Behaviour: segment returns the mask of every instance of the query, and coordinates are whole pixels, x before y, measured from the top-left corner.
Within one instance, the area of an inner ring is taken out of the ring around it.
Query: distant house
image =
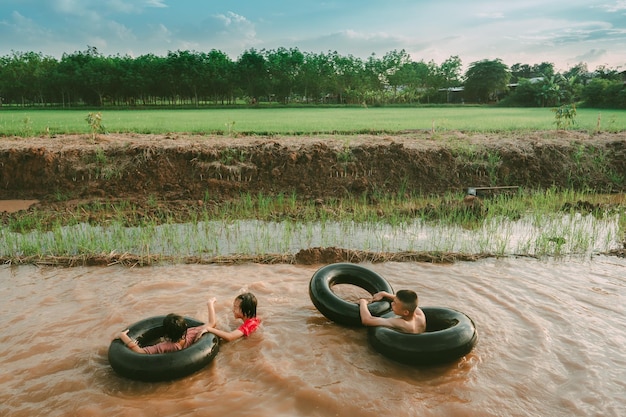
[[[446,93],[446,97],[445,101],[448,103],[461,104],[465,102],[464,91],[464,86],[454,87],[442,88],[438,90],[442,94]],[[534,77],[527,80],[532,84],[538,83],[543,81],[545,77]],[[510,83],[506,85],[510,90],[514,90],[520,83]],[[507,94],[503,92],[498,92],[498,99],[501,99],[503,95]]]
[[[529,79],[528,78],[529,83],[534,84],[540,82],[544,80],[544,77],[534,77]],[[518,83],[511,83],[507,85],[510,89],[514,89],[520,84]]]
[[[465,88],[462,86],[457,87],[440,88],[438,91],[446,94],[446,103],[450,103],[463,104],[465,100],[464,99],[464,89]]]

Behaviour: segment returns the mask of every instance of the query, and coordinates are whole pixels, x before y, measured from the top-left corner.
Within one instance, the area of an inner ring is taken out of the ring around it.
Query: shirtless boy
[[[367,307],[368,301],[365,299],[359,299],[359,306],[362,324],[366,326],[383,326],[392,328],[405,333],[419,334],[425,331],[426,327],[426,319],[424,314],[418,306],[418,296],[413,290],[399,290],[395,295],[384,291],[379,292],[373,295],[372,301],[378,301],[384,299],[392,300],[391,303],[392,310],[396,315],[396,317],[385,318],[372,316]]]

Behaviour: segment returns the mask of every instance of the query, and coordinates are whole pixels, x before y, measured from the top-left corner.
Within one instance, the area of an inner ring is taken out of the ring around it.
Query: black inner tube
[[[351,284],[362,288],[371,294],[383,291],[393,294],[393,290],[390,284],[381,276],[375,272],[362,266],[349,263],[336,263],[322,267],[312,275],[309,287],[309,295],[316,308],[327,318],[339,324],[350,326],[362,326],[358,304],[346,301],[333,292],[332,287],[338,284]],[[368,308],[372,316],[380,316],[390,311],[391,306],[388,300],[369,303]]]
[[[211,333],[206,333],[196,342],[183,350],[161,354],[149,354],[137,353],[126,347],[120,339],[116,339],[111,342],[108,353],[109,363],[118,374],[131,379],[143,381],[163,381],[177,379],[198,371],[212,361],[219,351],[219,339]],[[164,316],[156,316],[138,322],[130,326],[128,336],[137,340],[140,346],[145,346],[157,343],[164,333],[162,325]],[[188,327],[194,327],[204,324],[190,317],[185,317]]]
[[[368,329],[368,339],[372,347],[384,356],[401,363],[412,365],[435,365],[454,361],[469,353],[477,342],[478,335],[473,321],[464,313],[451,309],[439,307],[425,307],[421,309],[426,316],[427,328],[425,333],[417,334],[409,334],[385,327],[372,327]],[[392,312],[386,316],[392,316]]]

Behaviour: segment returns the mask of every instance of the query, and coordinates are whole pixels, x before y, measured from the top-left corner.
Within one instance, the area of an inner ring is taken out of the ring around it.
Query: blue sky
[[[565,70],[583,61],[591,71],[601,64],[614,69],[626,70],[626,0],[501,0],[346,0],[340,1],[288,0],[0,0],[0,56],[16,51],[33,51],[60,58],[62,54],[85,50],[94,45],[103,55],[139,55],[150,53],[163,56],[169,51],[183,50],[206,51],[217,49],[235,59],[248,49],[298,48],[303,52],[336,52],[365,59],[373,53],[380,57],[392,50],[406,50],[414,61],[433,61],[439,64],[451,56],[459,56],[464,66],[479,60],[500,58],[507,65],[553,62],[557,70]]]

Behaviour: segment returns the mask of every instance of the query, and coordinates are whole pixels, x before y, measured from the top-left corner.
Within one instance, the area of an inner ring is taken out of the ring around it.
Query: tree
[[[203,81],[202,72],[202,58],[201,54],[195,52],[179,50],[175,52],[168,52],[167,58],[165,64],[171,90],[172,98],[175,104],[179,100],[182,102],[190,100],[197,106],[199,105],[199,90],[200,86]]]
[[[534,65],[532,68],[532,77],[542,77],[549,78],[555,76],[554,64],[546,62],[542,62],[541,64]]]
[[[626,87],[623,82],[619,81],[611,81],[605,90],[605,103],[606,107],[613,108],[619,108],[623,109],[626,108]]]
[[[520,78],[516,86],[513,90],[502,102],[503,105],[516,106],[531,107],[536,106],[541,102],[539,97],[541,88],[540,84],[536,81],[532,81],[526,78]]]
[[[585,63],[579,63],[563,73],[564,77],[569,80],[574,78],[580,83],[585,84],[590,78],[590,74]]]
[[[366,93],[371,87],[371,82],[368,81],[362,60],[351,55],[347,56],[341,56],[335,51],[327,55],[331,69],[328,78],[328,92],[334,100],[338,103],[350,102],[355,103],[362,103],[365,99]]]
[[[165,59],[152,54],[145,54],[134,59],[134,66],[136,73],[138,96],[133,98],[144,104],[150,104],[155,105],[166,96],[167,86],[165,70]]]
[[[331,61],[328,55],[322,53],[318,54],[312,53],[306,53],[297,84],[297,89],[302,97],[308,102],[312,101],[317,104],[328,89],[329,80],[333,71]]]
[[[107,70],[107,66],[99,62],[104,59],[99,53],[95,47],[88,47],[87,51],[79,51],[72,54],[64,54],[55,72],[55,80],[54,84],[60,91],[62,95],[62,101],[65,106],[65,96],[68,97],[67,104],[82,102],[89,105],[101,105],[101,99],[104,95],[104,81],[99,78]]]
[[[244,52],[239,58],[236,64],[236,70],[238,78],[238,84],[244,96],[257,100],[260,96],[268,94],[269,84],[269,75],[266,60],[262,53],[253,48]]]
[[[205,82],[209,90],[209,94],[216,101],[221,100],[223,104],[225,99],[230,101],[232,97],[235,83],[233,75],[235,65],[231,59],[224,53],[218,50],[213,49],[207,54],[205,64]]]
[[[461,71],[462,63],[461,59],[457,56],[452,56],[445,60],[439,67],[437,73],[442,80],[444,87],[451,87],[458,86],[461,82]]]
[[[293,93],[296,80],[300,73],[304,60],[304,56],[297,48],[293,49],[279,48],[276,50],[267,51],[265,57],[267,64],[271,91],[280,102],[288,103]]]
[[[591,107],[622,108],[626,108],[626,88],[622,81],[611,80],[603,78],[593,78],[584,88],[582,92],[582,96],[585,105]]]
[[[533,71],[530,65],[526,64],[517,63],[511,66],[511,82],[516,83],[520,83],[524,79],[528,80],[534,77]]]
[[[621,81],[621,75],[616,69],[612,69],[603,65],[598,67],[597,67],[593,74],[593,77],[607,80],[612,81]]]
[[[545,77],[538,83],[540,87],[538,94],[539,104],[540,102],[541,107],[550,106],[560,105],[560,101],[562,96],[560,86],[556,79],[556,76],[552,76],[550,77]]]
[[[594,78],[587,84],[583,90],[582,95],[586,105],[592,107],[603,107],[605,103],[605,92],[608,87],[610,83],[608,80],[600,78]]]
[[[465,92],[466,98],[485,103],[498,100],[499,94],[508,90],[508,85],[511,75],[508,68],[499,58],[495,60],[484,60],[471,63],[466,73]]]

